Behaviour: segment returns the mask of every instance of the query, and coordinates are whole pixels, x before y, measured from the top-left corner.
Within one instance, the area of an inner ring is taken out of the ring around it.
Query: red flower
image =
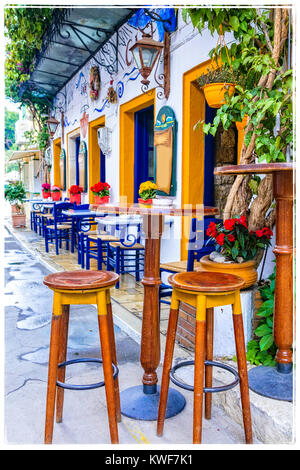
[[[247,221],[246,223],[246,218],[245,216],[241,216],[240,219],[237,219],[237,222],[247,228],[248,228]]]
[[[230,234],[229,235],[228,233],[227,238],[229,242],[234,242],[235,240],[235,239],[234,235]]]
[[[264,235],[263,230],[258,230],[255,232],[256,236],[260,238]]]
[[[216,224],[214,222],[210,222],[210,223],[207,229],[206,234],[211,237],[213,238],[215,237],[217,233],[216,228]]]
[[[227,230],[232,230],[235,224],[236,220],[232,218],[233,219],[228,219],[224,221],[224,228]]]
[[[273,233],[269,228],[265,227],[263,229],[259,230],[258,230],[255,232],[256,236],[260,238],[264,236],[268,238],[269,240],[273,234]]]
[[[109,190],[110,186],[108,183],[104,182],[99,182],[90,188],[92,192],[96,194],[97,195],[104,196],[109,195]]]
[[[216,238],[216,242],[221,246],[223,246],[225,237],[225,235],[226,234],[223,233],[219,234]]]
[[[70,194],[74,195],[77,194],[81,194],[83,192],[83,188],[77,185],[71,185],[69,189]]]

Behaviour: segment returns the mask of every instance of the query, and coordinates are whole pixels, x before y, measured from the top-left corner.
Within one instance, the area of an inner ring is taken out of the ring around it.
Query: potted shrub
[[[203,91],[207,102],[210,107],[215,108],[220,108],[225,102],[225,93],[228,93],[229,96],[233,94],[235,90],[236,77],[233,71],[229,67],[224,66],[214,69],[207,69],[207,73],[203,74],[195,80],[198,85]]]
[[[55,186],[55,185],[51,187],[51,196],[53,201],[59,201],[60,199],[61,194],[60,190],[61,191],[59,186]]]
[[[141,183],[139,189],[139,195],[141,196],[138,200],[139,203],[148,205],[152,204],[152,199],[156,198],[157,186],[154,182],[150,181],[146,181],[146,182]]]
[[[15,182],[8,184],[5,188],[5,199],[11,204],[12,212],[12,221],[13,227],[25,226],[26,218],[24,210],[23,203],[26,198],[26,192],[22,182]]]
[[[75,185],[71,185],[69,189],[70,198],[70,202],[73,203],[77,203],[75,204],[80,205],[81,203],[81,193],[83,192],[83,188],[81,186]]]
[[[42,185],[42,194],[44,199],[51,197],[51,185],[49,183],[45,183],[43,184]]]
[[[223,224],[210,223],[207,230],[207,235],[216,242],[217,251],[200,259],[201,269],[208,271],[221,272],[234,274],[244,279],[246,283],[244,288],[248,288],[256,282],[257,278],[257,272],[255,268],[255,262],[254,258],[259,250],[264,248],[271,243],[270,240],[273,233],[269,228],[265,227],[254,232],[249,230],[247,225],[245,216],[229,219],[225,220]]]
[[[90,188],[93,193],[95,196],[95,204],[105,204],[109,202],[109,193],[110,185],[106,182],[98,182]]]

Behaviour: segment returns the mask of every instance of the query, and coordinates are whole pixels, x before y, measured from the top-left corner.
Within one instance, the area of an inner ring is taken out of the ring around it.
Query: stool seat
[[[87,289],[93,289],[115,285],[114,284],[118,281],[119,277],[116,273],[109,271],[95,271],[78,270],[74,271],[67,271],[55,273],[47,275],[44,279],[44,284],[53,289],[64,289],[68,290]]]
[[[199,271],[195,272],[191,272],[177,273],[170,276],[168,280],[173,287],[198,292],[207,292],[215,293],[228,292],[241,289],[245,283],[244,279],[238,276],[226,273]]]

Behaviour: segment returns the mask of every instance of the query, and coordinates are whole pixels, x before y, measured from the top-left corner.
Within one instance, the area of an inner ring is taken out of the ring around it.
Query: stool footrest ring
[[[221,368],[227,370],[235,376],[235,380],[230,384],[217,387],[210,387],[212,388],[204,387],[203,390],[204,393],[212,393],[224,391],[234,388],[240,381],[239,375],[237,371],[233,368],[227,365],[215,361],[211,361],[205,360],[205,366],[213,366]],[[179,380],[175,375],[176,370],[182,367],[186,366],[195,365],[194,359],[189,361],[184,361],[176,365],[171,369],[169,374],[170,376],[170,380],[176,385],[182,388],[190,391],[194,391],[194,387]]]
[[[57,386],[65,389],[74,390],[88,390],[97,388],[101,387],[105,385],[104,381],[99,382],[94,384],[80,385],[69,384],[58,381],[56,383]],[[91,362],[98,363],[102,364],[102,360],[101,360],[97,358],[78,358],[80,359],[75,359],[63,362],[58,365],[58,368],[61,368],[71,364]],[[118,367],[114,364],[112,362],[113,373],[113,377],[115,380],[118,375],[119,371]]]

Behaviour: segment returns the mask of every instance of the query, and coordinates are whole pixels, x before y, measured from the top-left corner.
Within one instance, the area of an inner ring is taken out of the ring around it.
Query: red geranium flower
[[[228,241],[233,242],[235,241],[235,239],[234,235],[230,234],[228,234],[227,237]]]
[[[228,219],[224,221],[224,228],[227,230],[232,230],[235,224],[236,220],[233,218],[229,219]]]
[[[241,216],[240,219],[237,219],[237,222],[247,228],[248,228],[247,221],[246,223],[246,218],[245,216]]]
[[[214,238],[215,237],[217,233],[216,228],[216,224],[214,222],[210,222],[210,223],[207,229],[206,234],[209,236]]]
[[[224,244],[225,235],[224,233],[220,233],[216,238],[216,242],[221,246],[225,245]]]
[[[69,189],[70,194],[74,195],[77,194],[81,194],[83,192],[83,188],[81,186],[75,185],[71,185]]]

